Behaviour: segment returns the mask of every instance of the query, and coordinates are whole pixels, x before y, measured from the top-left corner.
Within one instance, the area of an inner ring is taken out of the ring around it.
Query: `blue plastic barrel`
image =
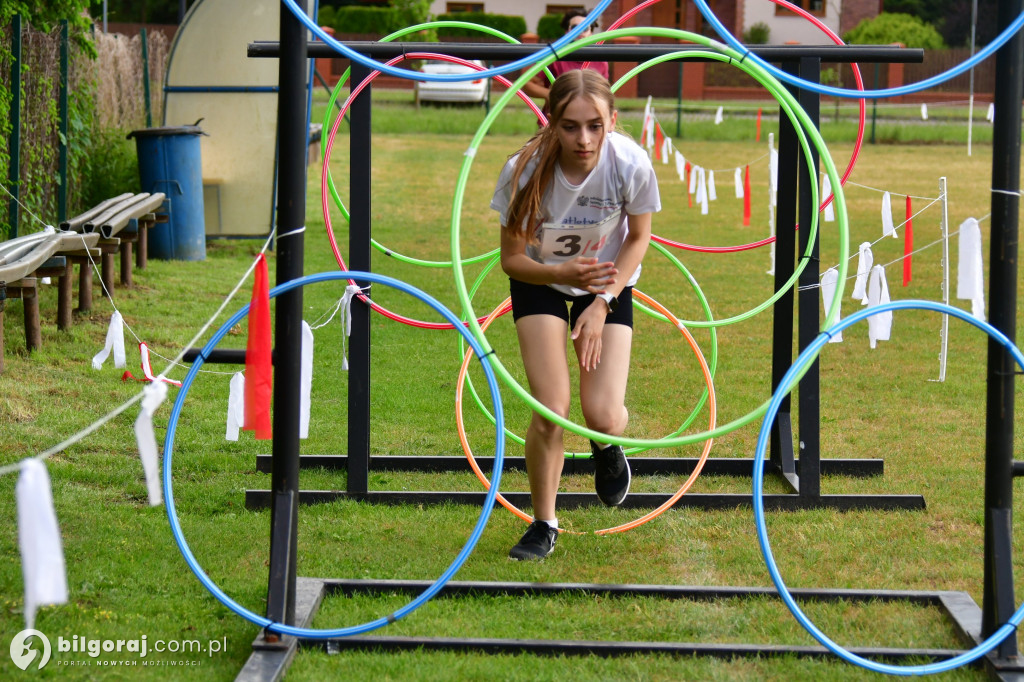
[[[152,193],[163,192],[167,198],[169,221],[151,227],[148,234],[148,258],[169,260],[205,260],[205,227],[200,142],[199,136],[205,134],[197,125],[186,126],[149,128],[133,131],[127,136],[135,138],[142,191]]]

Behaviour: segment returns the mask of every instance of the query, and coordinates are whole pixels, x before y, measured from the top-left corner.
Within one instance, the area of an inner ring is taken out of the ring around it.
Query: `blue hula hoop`
[[[476,545],[494,507],[503,463],[505,445],[503,413],[500,392],[494,371],[489,362],[481,361],[491,394],[496,417],[496,443],[492,485],[486,496],[480,516],[469,538],[455,559],[437,580],[410,602],[390,615],[359,625],[334,629],[316,629],[296,627],[276,622],[255,613],[239,604],[220,589],[205,573],[194,556],[183,534],[175,508],[172,478],[174,436],[181,411],[190,387],[208,355],[232,327],[248,314],[249,307],[247,303],[223,325],[203,348],[199,357],[192,365],[177,395],[169,420],[164,444],[163,487],[168,517],[174,538],[188,566],[207,590],[228,609],[255,624],[274,632],[309,639],[327,639],[361,634],[381,627],[404,617],[432,598],[461,567]],[[409,294],[426,303],[448,320],[465,338],[479,358],[486,358],[485,351],[454,313],[428,294],[410,285],[384,275],[355,271],[334,271],[310,275],[289,281],[270,290],[271,298],[296,288],[319,282],[351,279],[383,284]]]
[[[694,0],[699,11],[722,39],[780,80],[813,92],[847,98],[858,99],[866,98],[870,99],[883,98],[907,94],[921,91],[944,82],[973,68],[1005,44],[1024,24],[1024,12],[1020,15],[990,43],[983,48],[972,57],[944,72],[918,82],[888,89],[868,90],[854,90],[815,83],[788,73],[766,62],[755,54],[733,36],[710,8],[706,0]]]
[[[293,0],[281,0],[297,20],[301,23],[321,41],[354,62],[392,76],[421,81],[454,82],[480,79],[519,70],[548,56],[548,51],[540,50],[531,55],[498,67],[460,74],[429,74],[387,65],[376,61],[351,49],[324,32]],[[603,12],[610,4],[612,0],[601,0],[580,24],[552,43],[548,44],[549,49],[557,55],[559,50],[575,39],[593,23],[597,21]]]
[[[987,333],[1011,353],[1018,366],[1024,369],[1024,355],[1004,334],[989,324],[960,309],[936,302],[920,300],[901,300],[862,309],[823,332],[802,352],[782,379],[769,404],[758,438],[754,462],[753,491],[754,513],[759,544],[773,582],[786,605],[797,620],[814,638],[833,653],[846,661],[875,672],[905,676],[932,674],[948,671],[973,661],[983,656],[1013,632],[1024,618],[1024,605],[1018,608],[1009,620],[984,641],[972,649],[947,660],[924,665],[900,666],[878,663],[854,654],[833,641],[813,624],[796,603],[780,575],[772,553],[766,529],[763,499],[763,467],[772,424],[782,402],[799,376],[804,365],[812,361],[832,336],[846,328],[876,313],[909,309],[929,310],[947,314],[967,322]]]

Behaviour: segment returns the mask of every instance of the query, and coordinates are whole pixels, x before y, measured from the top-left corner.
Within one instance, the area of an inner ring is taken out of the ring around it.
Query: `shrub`
[[[843,35],[843,40],[850,44],[859,44],[878,45],[900,43],[910,48],[939,49],[945,47],[942,37],[932,26],[911,15],[895,13],[883,13],[874,18],[862,21],[854,28]]]
[[[768,44],[770,37],[770,28],[765,22],[757,22],[750,27],[743,35],[743,42],[748,45],[763,44]]]
[[[560,25],[564,14],[558,13],[553,14],[545,14],[538,20],[537,31],[540,40],[545,41],[554,41],[563,36],[563,31]]]
[[[473,12],[475,13],[459,13],[443,14],[438,16],[438,20],[459,21],[474,23],[489,27],[500,31],[517,39],[527,31],[525,20],[520,16],[515,16]],[[479,31],[457,28],[439,28],[438,32],[441,38],[467,37],[478,38],[482,35]]]

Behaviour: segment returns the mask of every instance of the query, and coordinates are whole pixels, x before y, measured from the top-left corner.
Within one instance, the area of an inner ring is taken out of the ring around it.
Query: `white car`
[[[485,78],[450,82],[428,81],[415,81],[415,88],[416,102],[469,103],[479,104],[484,102],[487,96],[487,83]],[[465,65],[438,60],[425,60],[420,70],[424,73],[433,74],[460,74],[476,72],[473,68]],[[471,60],[477,65],[483,67],[482,62],[478,60]]]

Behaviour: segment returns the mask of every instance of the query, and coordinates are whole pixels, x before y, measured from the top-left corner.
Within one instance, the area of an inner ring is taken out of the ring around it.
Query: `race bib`
[[[541,233],[541,261],[546,264],[558,263],[581,257],[596,257],[604,247],[608,238],[618,227],[620,211],[616,211],[600,222],[586,225],[565,225],[553,223],[543,223]]]

